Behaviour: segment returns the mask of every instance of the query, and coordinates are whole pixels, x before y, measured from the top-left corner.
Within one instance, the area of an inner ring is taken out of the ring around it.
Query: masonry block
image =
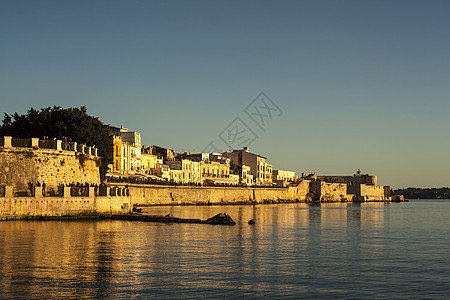
[[[11,148],[12,146],[12,137],[10,136],[4,136],[4,147],[7,148]]]
[[[7,198],[13,197],[13,186],[5,186],[5,197],[9,197]]]
[[[35,192],[34,197],[42,197],[43,195],[43,187],[39,186],[40,187],[35,187]]]
[[[31,144],[32,148],[39,148],[39,138],[31,138]]]
[[[95,187],[89,187],[89,192],[88,196],[91,197],[95,197]]]
[[[71,197],[71,187],[64,186],[63,191],[63,197]]]

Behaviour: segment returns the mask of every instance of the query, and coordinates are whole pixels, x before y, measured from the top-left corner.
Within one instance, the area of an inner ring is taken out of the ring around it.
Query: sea
[[[206,219],[218,213],[227,213],[237,222],[234,226],[199,224],[172,224],[103,220],[67,221],[0,221],[0,299],[266,299],[445,299],[450,297],[450,200],[412,200],[404,203],[372,203],[288,204],[245,206],[166,206],[145,208],[144,213],[159,215],[171,214],[177,217]],[[255,220],[255,225],[249,225],[248,220]]]

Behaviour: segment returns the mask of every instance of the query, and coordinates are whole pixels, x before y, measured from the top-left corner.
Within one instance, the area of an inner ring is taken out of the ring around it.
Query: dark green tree
[[[26,114],[21,115],[16,112],[12,115],[4,114],[3,124],[0,127],[0,136],[12,136],[18,138],[41,138],[56,139],[81,143],[92,145],[99,149],[98,153],[102,160],[100,171],[102,179],[106,173],[108,164],[112,162],[112,156],[113,144],[112,137],[109,135],[108,128],[99,118],[88,115],[85,105],[79,108],[69,108],[65,109],[57,106],[36,110],[32,108]]]

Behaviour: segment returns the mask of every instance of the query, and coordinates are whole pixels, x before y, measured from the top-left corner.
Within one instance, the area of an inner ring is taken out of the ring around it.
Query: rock
[[[230,216],[225,213],[220,213],[206,220],[206,223],[214,225],[234,225],[236,224],[232,219]]]
[[[144,209],[140,208],[133,207],[133,212],[138,213],[142,213],[142,210]]]
[[[255,223],[256,222],[252,219],[248,221],[249,226],[250,225],[254,225]]]
[[[192,223],[201,224],[224,225],[234,225],[236,224],[229,215],[225,213],[221,213],[207,220],[193,219],[187,219],[174,217],[172,214],[162,215],[150,215],[144,214],[132,213],[130,214],[116,215],[112,215],[111,218],[113,220],[122,220],[135,221],[148,222],[171,223]]]

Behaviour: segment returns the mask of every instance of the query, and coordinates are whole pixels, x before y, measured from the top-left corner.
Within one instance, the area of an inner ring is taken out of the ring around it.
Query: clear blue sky
[[[166,146],[179,151],[200,151],[238,116],[259,137],[250,145],[250,150],[268,157],[275,168],[332,175],[352,174],[358,169],[379,176],[379,183],[399,187],[438,187],[450,185],[450,1],[185,1],[2,1],[0,5],[0,87],[1,111],[25,113],[31,107],[38,108],[56,105],[67,107],[86,105],[90,114],[101,118],[104,122],[141,132],[144,144]],[[244,112],[245,108],[263,90],[284,112],[269,121],[263,132]]]

